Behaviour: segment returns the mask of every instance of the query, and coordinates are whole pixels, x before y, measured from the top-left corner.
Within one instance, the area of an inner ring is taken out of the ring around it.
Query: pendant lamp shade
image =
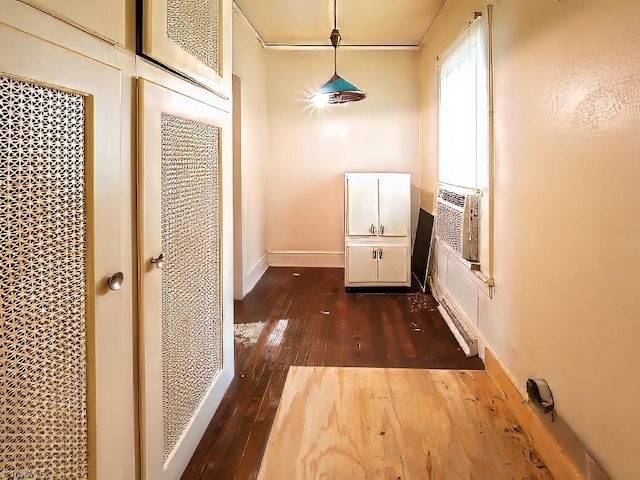
[[[337,0],[334,0],[334,28],[331,33],[330,38],[334,51],[334,73],[332,77],[313,94],[310,98],[316,105],[339,104],[361,100],[366,98],[366,94],[354,85],[337,74],[337,49],[341,40],[341,36],[337,26]]]
[[[332,77],[312,95],[312,98],[315,102],[331,104],[338,104],[355,101],[358,101],[366,98],[366,94],[354,85],[341,77],[336,72]]]

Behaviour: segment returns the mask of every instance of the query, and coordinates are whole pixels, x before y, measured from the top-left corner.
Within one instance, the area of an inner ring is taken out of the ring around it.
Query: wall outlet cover
[[[546,414],[551,413],[554,409],[554,400],[549,386],[545,379],[539,378],[533,379],[529,378],[526,383],[526,388],[530,401]]]

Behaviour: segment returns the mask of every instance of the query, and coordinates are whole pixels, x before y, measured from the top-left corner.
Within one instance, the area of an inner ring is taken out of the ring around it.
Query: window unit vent
[[[446,243],[464,259],[473,262],[479,261],[479,210],[480,196],[476,193],[466,192],[462,190],[456,192],[449,187],[440,186],[438,192],[436,210],[436,236],[438,240]]]

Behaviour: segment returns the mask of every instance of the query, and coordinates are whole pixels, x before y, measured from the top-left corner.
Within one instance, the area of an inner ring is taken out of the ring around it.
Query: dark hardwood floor
[[[235,303],[235,323],[240,324],[236,333],[236,375],[183,475],[182,480],[209,480],[254,479],[257,475],[284,384],[289,366],[343,366],[465,369],[484,369],[483,363],[477,358],[466,358],[438,312],[434,298],[414,288],[409,292],[385,294],[345,292],[343,281],[344,269],[320,268],[275,268],[271,267],[244,301]]]

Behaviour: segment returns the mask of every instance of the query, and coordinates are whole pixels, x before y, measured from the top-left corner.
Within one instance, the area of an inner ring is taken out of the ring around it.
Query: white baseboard
[[[261,259],[254,266],[245,277],[243,283],[243,297],[247,295],[255,286],[260,279],[266,271],[269,265],[268,259],[268,255],[265,253]]]
[[[483,353],[484,361],[487,373],[501,392],[508,404],[516,420],[528,437],[532,439],[534,448],[554,478],[572,480],[585,480],[606,479],[610,478],[602,468],[596,463],[567,423],[559,416],[555,416],[555,421],[537,412],[527,400],[528,396],[522,393],[512,374],[503,361],[489,345],[485,345]]]
[[[269,266],[280,267],[344,267],[344,252],[302,251],[272,251],[268,253],[268,262]]]
[[[440,304],[438,309],[460,346],[467,356],[473,356],[478,355],[479,351],[478,346],[478,340],[479,334],[478,330],[464,311],[457,303],[455,299],[440,280],[436,276],[436,291],[434,292],[436,299]],[[445,302],[451,310],[452,308],[456,318],[454,319],[445,308]]]
[[[222,400],[233,378],[234,373],[232,368],[228,368],[221,371],[212,384],[202,400],[190,422],[185,429],[181,437],[177,440],[176,445],[171,453],[164,466],[164,472],[162,478],[168,480],[179,479],[185,470],[203,435],[211,420]]]

